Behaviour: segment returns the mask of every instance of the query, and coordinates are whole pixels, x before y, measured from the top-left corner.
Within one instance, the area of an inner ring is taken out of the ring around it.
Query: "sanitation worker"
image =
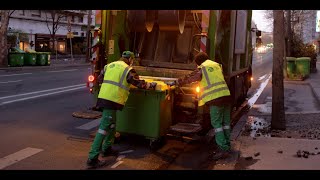
[[[215,141],[218,146],[217,151],[213,152],[211,157],[213,160],[217,160],[221,158],[226,158],[230,152],[230,137],[231,131],[230,127],[231,105],[231,98],[229,89],[225,81],[221,65],[220,64],[209,59],[208,55],[204,52],[199,52],[195,57],[195,62],[198,66],[198,68],[188,75],[175,81],[166,83],[169,85],[173,85],[180,86],[191,83],[196,82],[200,82],[200,88],[198,106],[208,105],[210,109],[210,114],[211,124],[214,128],[215,134]]]
[[[101,150],[102,156],[117,156],[119,152],[111,148],[114,141],[115,135],[116,120],[115,115],[117,110],[122,110],[128,98],[129,94],[130,84],[142,89],[155,89],[157,83],[153,82],[149,83],[139,79],[139,77],[135,70],[131,66],[133,62],[134,58],[134,54],[129,51],[124,51],[121,58],[118,61],[110,63],[104,67],[103,71],[98,78],[102,84],[98,97],[97,104],[98,107],[103,109],[102,117],[99,128],[92,145],[88,156],[87,165],[89,169],[93,168],[97,168],[106,165],[106,162],[98,159]]]

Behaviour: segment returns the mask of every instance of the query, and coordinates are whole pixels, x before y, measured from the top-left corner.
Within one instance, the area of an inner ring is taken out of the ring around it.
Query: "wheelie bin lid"
[[[11,54],[15,54],[26,53],[24,51],[18,48],[14,47],[9,49],[12,50],[8,53]]]
[[[286,57],[286,60],[289,61],[295,61],[297,59],[294,57]]]
[[[296,58],[296,60],[304,60],[311,61],[311,58],[309,57],[298,57],[300,58]]]

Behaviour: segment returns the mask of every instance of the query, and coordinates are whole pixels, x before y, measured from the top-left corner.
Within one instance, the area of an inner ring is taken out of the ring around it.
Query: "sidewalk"
[[[86,60],[82,58],[76,59],[73,60],[75,61],[71,61],[71,59],[53,59],[51,58],[49,66],[31,66],[13,67],[0,67],[0,72],[13,72],[27,70],[41,70],[54,69],[58,69],[76,67],[89,67],[90,65],[90,63],[84,61]]]
[[[255,104],[249,111],[247,115],[243,116],[233,129],[232,136],[232,143],[236,154],[231,159],[238,159],[236,162],[230,161],[230,158],[226,160],[220,160],[216,169],[237,169],[260,170],[298,170],[307,169],[313,170],[315,169],[320,170],[320,84],[320,64],[318,60],[317,65],[318,72],[309,74],[311,75],[304,81],[284,81],[285,92],[286,131],[270,131],[272,102],[272,92],[265,92],[264,96],[260,96],[263,100],[264,104]],[[297,156],[302,154],[302,158]],[[225,164],[223,167],[221,164]]]

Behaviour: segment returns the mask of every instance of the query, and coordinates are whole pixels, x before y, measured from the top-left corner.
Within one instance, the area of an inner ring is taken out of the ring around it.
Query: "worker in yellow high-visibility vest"
[[[134,58],[134,54],[129,51],[124,51],[120,60],[111,63],[105,66],[103,71],[100,75],[99,79],[102,84],[98,97],[97,104],[98,107],[103,109],[103,111],[100,125],[91,148],[87,162],[88,168],[95,168],[104,166],[107,163],[104,161],[100,161],[98,157],[101,150],[103,156],[118,155],[118,151],[110,148],[114,141],[115,135],[116,119],[115,115],[117,110],[122,110],[129,96],[130,84],[142,89],[154,89],[158,83],[153,82],[149,83],[139,79],[139,77],[135,70],[131,68]]]
[[[231,149],[230,144],[230,136],[231,132],[230,127],[231,105],[231,98],[229,89],[225,81],[221,65],[220,64],[209,59],[208,55],[204,52],[199,52],[195,57],[195,61],[198,66],[198,68],[190,74],[184,77],[172,82],[166,83],[169,85],[175,85],[180,86],[191,83],[196,82],[200,82],[200,88],[198,106],[208,105],[210,108],[210,112],[211,124],[214,128],[215,132],[215,139],[218,146],[218,151],[214,152],[212,158],[216,160],[227,157]]]

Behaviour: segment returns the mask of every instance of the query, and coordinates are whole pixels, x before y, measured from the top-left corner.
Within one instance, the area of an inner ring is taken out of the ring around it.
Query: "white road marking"
[[[0,159],[0,169],[2,169],[13,164],[18,162],[22,160],[40,152],[44,150],[42,149],[40,149],[28,147],[28,148],[23,149],[19,151],[4,157]]]
[[[13,95],[8,96],[0,97],[0,101],[2,99],[5,99],[15,97],[23,96],[28,95],[41,93],[46,92],[58,90],[69,88],[84,86],[86,85],[84,84],[79,84],[77,85],[67,86],[63,87],[50,89],[38,91],[26,93],[21,94]]]
[[[47,96],[55,94],[57,94],[61,93],[75,90],[80,89],[86,88],[85,85],[84,87],[80,87],[68,89],[54,92],[45,94],[38,95],[24,98],[12,100],[11,101],[7,101],[0,103],[0,107],[2,105],[9,104],[15,102],[17,102],[27,100],[36,98],[41,97]]]
[[[0,75],[0,77],[4,77],[13,76],[25,75],[29,75],[33,73],[23,73],[21,74],[12,74],[4,75]]]
[[[100,124],[101,118],[97,119],[83,125],[76,127],[77,129],[88,130],[89,130],[96,127]]]
[[[258,80],[260,81],[266,77],[266,74],[260,77],[259,78]]]
[[[79,69],[69,69],[71,70],[66,70],[52,71],[45,71],[51,73],[60,72],[64,72],[75,71]]]
[[[116,161],[120,161],[126,157],[125,155],[121,155],[117,157],[119,158],[116,159]]]
[[[118,153],[120,154],[125,154],[133,152],[135,150],[128,150],[124,151]]]
[[[111,168],[115,168],[124,162],[122,161],[118,161],[118,162],[111,166]]]
[[[0,84],[13,83],[23,81],[21,80],[14,80],[16,81],[12,81],[0,82]]]
[[[251,108],[252,106],[257,100],[267,85],[269,81],[272,76],[272,74],[269,74],[269,76],[265,81],[261,83],[259,88],[257,92],[248,100],[248,104],[250,107]]]

